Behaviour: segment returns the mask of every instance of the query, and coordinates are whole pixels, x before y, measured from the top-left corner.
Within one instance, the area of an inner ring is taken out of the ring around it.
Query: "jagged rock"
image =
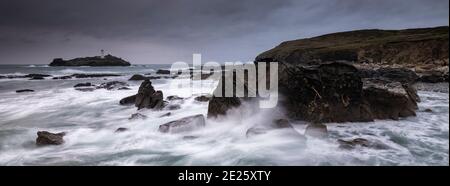
[[[124,98],[120,100],[120,105],[133,105],[135,104],[136,96],[137,95],[132,95],[134,96],[131,96]]]
[[[205,96],[199,96],[195,98],[196,101],[201,102],[207,102],[211,100],[211,97]]]
[[[138,74],[133,75],[129,80],[132,81],[136,81],[150,79],[148,77]]]
[[[163,133],[176,133],[190,131],[200,127],[204,127],[206,125],[205,122],[205,118],[202,114],[198,115],[187,117],[174,121],[164,124],[159,126],[159,131]]]
[[[103,57],[98,56],[94,57],[91,57],[77,58],[69,60],[64,60],[61,58],[57,58],[52,61],[49,65],[50,66],[128,66],[132,65],[128,62],[120,58],[111,55],[107,55]]]
[[[124,132],[130,130],[128,128],[124,128],[122,127],[117,129],[116,128],[115,133],[119,133]]]
[[[347,140],[338,139],[339,147],[340,148],[350,150],[355,148],[359,146],[362,147],[371,148],[381,150],[390,148],[388,146],[380,142],[373,142],[366,139],[361,138],[357,138],[352,140],[347,141]]]
[[[36,145],[40,146],[49,145],[60,145],[64,143],[63,137],[64,137],[66,133],[65,132],[57,133],[52,133],[45,131],[38,131],[37,134]]]
[[[305,132],[305,136],[308,136],[318,138],[325,138],[329,135],[328,134],[327,126],[323,124],[316,123],[312,123],[307,126]]]
[[[162,74],[166,75],[171,74],[171,71],[170,70],[166,70],[160,69],[158,70],[157,70],[156,74]]]
[[[150,80],[145,80],[141,85],[139,88],[138,94],[136,95],[136,99],[135,106],[138,107],[138,110],[145,108],[158,109],[162,109],[164,106],[163,95],[162,91],[155,91]]]
[[[406,84],[402,85],[402,84],[398,82],[390,83],[366,83],[363,92],[364,99],[370,106],[370,110],[371,114],[374,119],[392,119],[396,120],[402,117],[415,116],[418,108],[417,104],[420,100],[414,88],[413,88]]]
[[[147,116],[144,115],[139,113],[135,113],[133,114],[132,114],[130,118],[128,119],[130,120],[144,119],[142,120],[147,119]]]
[[[21,93],[30,92],[34,92],[34,90],[28,89],[23,89],[19,90],[16,90],[16,93]]]

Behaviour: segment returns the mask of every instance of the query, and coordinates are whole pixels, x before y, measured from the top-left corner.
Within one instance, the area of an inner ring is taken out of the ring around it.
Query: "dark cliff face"
[[[91,57],[77,58],[69,60],[64,60],[60,58],[55,59],[48,65],[51,66],[128,66],[132,65],[128,62],[120,58],[110,55],[106,55],[104,58],[96,56],[97,57]]]
[[[440,66],[448,65],[448,59],[449,27],[438,27],[434,28],[415,29],[401,30],[366,30],[354,31],[330,34],[312,38],[284,42],[276,47],[259,55],[256,59],[257,62],[283,62],[291,64],[301,64],[310,65],[322,62],[335,61],[346,61],[360,63],[387,64],[389,65],[396,64],[407,66],[426,64],[432,64]]]

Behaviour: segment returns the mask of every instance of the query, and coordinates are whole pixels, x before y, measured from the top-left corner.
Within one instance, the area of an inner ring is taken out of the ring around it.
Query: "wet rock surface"
[[[205,118],[202,114],[198,115],[182,118],[178,120],[173,121],[159,126],[159,131],[163,133],[177,133],[191,131],[205,126],[206,125]]]
[[[38,131],[37,134],[36,145],[40,146],[53,145],[60,145],[64,143],[64,139],[63,138],[66,134],[65,132],[57,133],[51,133],[47,131]]]
[[[309,124],[306,128],[305,132],[305,136],[317,138],[327,138],[328,136],[328,130],[326,125],[317,123],[312,123],[314,124]]]

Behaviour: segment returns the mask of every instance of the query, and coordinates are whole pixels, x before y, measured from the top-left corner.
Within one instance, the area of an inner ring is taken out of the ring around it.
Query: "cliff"
[[[428,28],[400,30],[364,30],[336,33],[310,38],[283,42],[278,46],[257,56],[256,62],[283,62],[291,64],[300,64],[309,65],[331,61],[346,61],[363,64],[398,65],[405,67],[411,67],[417,65],[425,65],[448,66],[448,62],[449,26],[444,27]]]

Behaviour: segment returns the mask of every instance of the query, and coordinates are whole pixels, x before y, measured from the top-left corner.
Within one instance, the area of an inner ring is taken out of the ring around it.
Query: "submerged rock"
[[[34,90],[28,89],[23,89],[19,90],[16,90],[16,93],[21,93],[30,92],[34,92]]]
[[[170,70],[166,70],[160,69],[158,70],[157,70],[156,74],[162,74],[166,75],[171,74],[171,71]]]
[[[117,129],[116,128],[115,133],[119,133],[124,132],[130,130],[127,128],[121,128],[123,127]]]
[[[129,119],[130,120],[145,119],[147,119],[147,116],[144,115],[139,113],[134,113],[134,115],[133,113]]]
[[[159,126],[159,131],[163,133],[176,133],[190,131],[200,127],[204,127],[206,125],[205,121],[205,117],[201,114],[199,115],[198,115],[187,117],[174,121],[164,124]]]
[[[51,79],[57,80],[62,79],[60,80],[70,79],[73,77],[71,76],[60,76],[58,77],[54,77]]]
[[[111,55],[107,55],[103,57],[98,56],[92,57],[77,58],[69,60],[64,60],[61,58],[57,58],[52,61],[49,65],[50,66],[128,66],[132,65],[128,62],[120,58]]]
[[[109,82],[103,83],[96,87],[99,89],[116,90],[117,90],[124,87],[128,87],[129,85],[127,83],[118,81],[113,81]]]
[[[327,126],[323,124],[313,123],[314,124],[309,124],[306,128],[305,132],[305,136],[308,136],[318,138],[326,138],[328,137],[328,133]]]
[[[388,146],[380,142],[369,141],[369,140],[361,138],[355,138],[357,139],[350,140],[346,140],[338,139],[339,147],[340,148],[350,150],[355,148],[359,146],[359,147],[363,147],[376,149],[381,150],[390,148]]]
[[[166,99],[170,101],[179,100],[184,100],[184,98],[179,97],[175,95],[171,95],[173,96],[168,96]]]
[[[95,86],[89,82],[85,83],[81,83],[77,84],[74,86],[75,88],[80,87],[88,87]]]
[[[166,108],[164,109],[171,110],[177,110],[181,109],[181,106],[178,104],[173,104],[166,106]]]
[[[120,105],[133,105],[135,104],[136,96],[137,95],[132,95],[134,96],[131,96],[124,98],[120,100]]]
[[[40,146],[49,145],[60,145],[64,143],[63,137],[64,137],[66,133],[65,132],[57,133],[52,133],[45,131],[38,131],[37,134],[36,145]]]
[[[211,97],[205,96],[199,96],[195,98],[196,101],[201,102],[207,102],[211,100]]]

